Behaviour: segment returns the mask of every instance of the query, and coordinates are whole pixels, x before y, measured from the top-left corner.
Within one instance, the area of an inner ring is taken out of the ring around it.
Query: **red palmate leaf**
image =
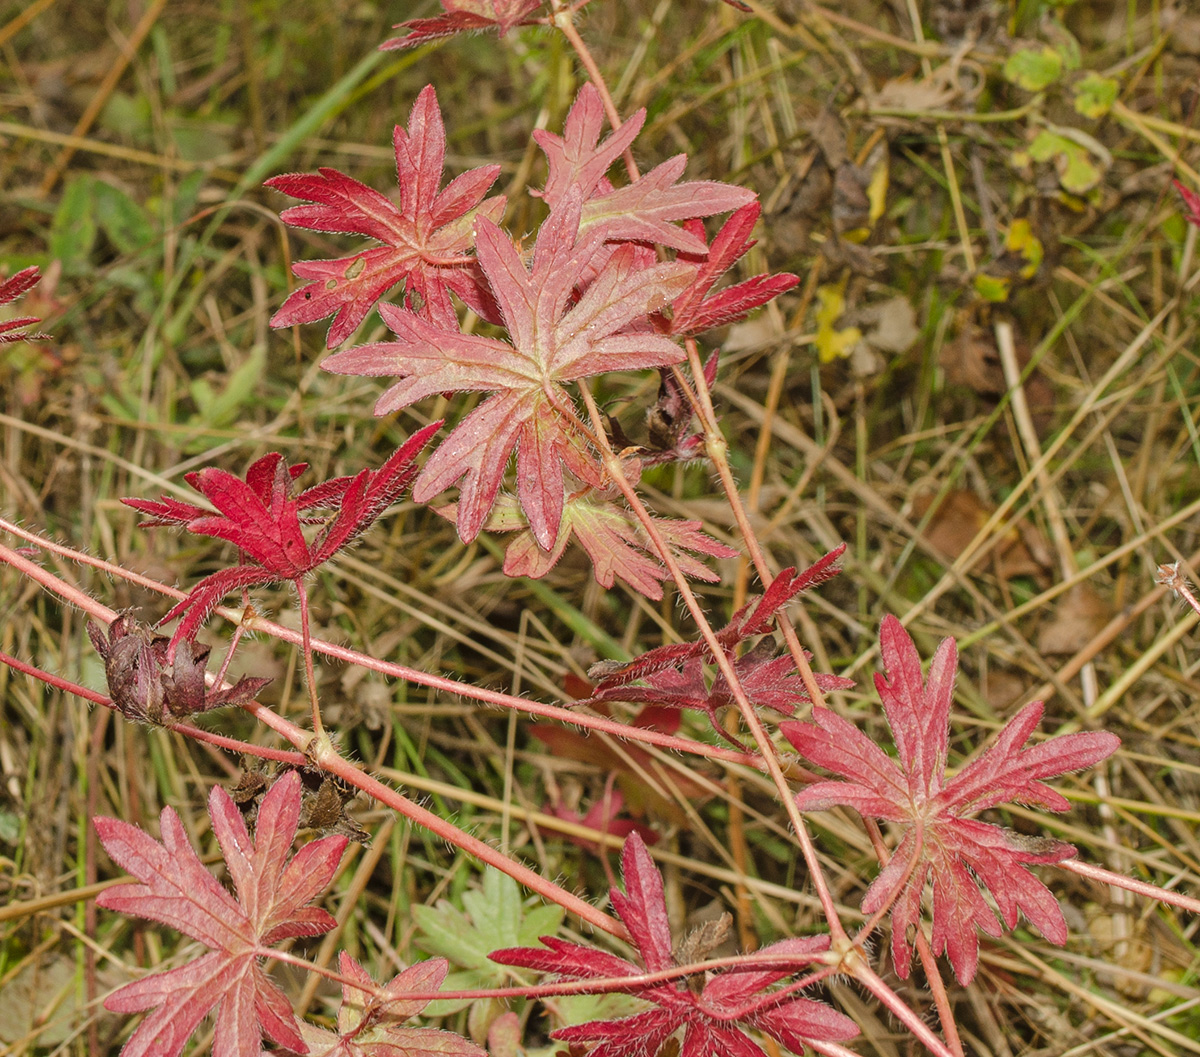
[[[685,356],[677,344],[660,335],[627,332],[627,328],[683,290],[693,267],[672,262],[634,268],[635,247],[623,246],[613,253],[577,300],[571,301],[603,240],[602,232],[579,233],[581,204],[578,192],[572,190],[541,225],[529,270],[511,239],[485,217],[477,220],[477,253],[513,343],[469,334],[388,305],[380,311],[399,339],[350,349],[327,358],[322,366],[336,373],[402,377],[376,403],[375,414],[386,415],[427,396],[450,391],[480,391],[494,394],[465,418],[432,455],[414,485],[413,498],[422,503],[461,481],[456,520],[460,537],[469,543],[480,531],[495,500],[512,452],[517,451],[518,499],[539,546],[548,552],[558,537],[564,502],[563,466],[586,480],[596,476],[580,447],[572,403],[563,384],[607,371],[654,367],[678,361]]]
[[[614,190],[604,174],[634,141],[646,118],[644,107],[629,117],[623,125],[600,143],[605,114],[598,90],[588,82],[580,90],[567,117],[562,136],[543,130],[535,130],[532,136],[548,157],[548,182],[540,194],[553,209],[575,190],[583,196],[580,234],[599,231],[604,239],[656,243],[701,256],[709,252],[703,238],[675,225],[675,221],[708,216],[740,208],[754,200],[754,192],[718,181],[693,181],[676,183],[686,167],[686,154],[671,158],[626,186]]]
[[[544,0],[440,0],[445,14],[430,18],[414,19],[397,24],[392,27],[408,29],[407,36],[390,39],[380,46],[380,50],[396,50],[466,31],[489,29],[497,29],[502,36],[515,26],[541,21],[528,17],[542,6]]]
[[[250,838],[239,810],[225,790],[214,787],[208,802],[212,823],[236,891],[236,898],[207,871],[190,845],[180,817],[168,807],[160,815],[161,843],[121,819],[96,817],[93,824],[109,857],[143,883],[111,887],[96,899],[101,907],[159,921],[203,943],[211,952],[183,966],[149,976],[118,989],[105,1000],[106,1009],[124,1014],[152,1010],[122,1050],[123,1057],[176,1057],[208,1011],[217,1007],[213,1057],[244,1057],[258,1051],[262,1034],[303,1054],[306,1048],[289,1001],[258,963],[284,938],[318,935],[334,927],[337,921],[323,909],[308,905],[330,884],[346,845],[346,837],[330,836],[315,840],[289,858],[301,807],[300,776],[292,771],[274,784],[259,806],[255,837]]]
[[[30,266],[15,273],[0,283],[0,305],[10,304],[18,299],[36,285],[40,277],[39,269],[35,266]],[[47,336],[42,334],[32,334],[20,329],[40,322],[39,317],[27,316],[4,320],[0,318],[0,344],[24,341],[44,340]]]
[[[297,581],[358,537],[397,499],[416,472],[415,458],[442,423],[435,422],[413,434],[380,468],[324,482],[294,496],[292,484],[308,464],[289,465],[278,452],[261,457],[249,467],[244,480],[213,466],[186,474],[184,479],[218,508],[216,512],[165,496],[158,501],[124,498],[121,502],[149,516],[140,527],[175,525],[194,533],[223,539],[235,544],[249,563],[223,569],[204,579],[161,620],[160,624],[186,614],[172,638],[171,656],[179,640],[192,638],[216,604],[234,589],[282,581]],[[323,523],[311,543],[304,537],[303,524]],[[303,511],[329,508],[335,512],[327,517],[302,516]]]
[[[416,963],[395,976],[383,989],[387,997],[380,997],[371,975],[353,958],[343,950],[339,955],[339,970],[348,981],[342,984],[343,999],[337,1015],[337,1031],[332,1031],[304,1022],[298,1027],[307,1047],[307,1057],[488,1057],[484,1051],[456,1033],[431,1027],[407,1026],[404,1022],[422,1011],[430,1000],[406,998],[408,994],[435,991],[442,986],[449,964],[445,958],[435,958]]]
[[[556,1030],[551,1037],[573,1043],[595,1043],[588,1057],[655,1057],[669,1038],[682,1028],[681,1057],[766,1057],[761,1047],[745,1032],[755,1030],[800,1054],[808,1042],[844,1040],[859,1034],[853,1021],[818,1001],[789,995],[775,1003],[759,1005],[753,1012],[740,1012],[771,993],[769,988],[800,970],[828,946],[828,937],[791,938],[762,949],[757,954],[795,961],[795,970],[753,969],[710,974],[695,991],[686,979],[648,984],[630,984],[626,992],[653,1004],[649,1009],[624,1018],[574,1025]],[[545,948],[511,948],[494,952],[489,956],[498,963],[553,973],[565,978],[597,980],[670,970],[679,964],[673,952],[662,878],[640,837],[635,832],[625,840],[622,862],[626,892],[611,890],[611,903],[630,933],[643,966],[594,947],[541,936]],[[705,957],[704,944],[686,936],[680,946],[693,958]]]
[[[351,335],[381,296],[394,285],[405,282],[407,303],[424,317],[449,326],[455,319],[450,290],[487,317],[494,314],[480,285],[476,262],[468,254],[473,242],[473,225],[477,216],[499,221],[506,203],[502,195],[483,200],[500,170],[500,165],[483,166],[461,174],[439,192],[445,157],[446,133],[433,87],[427,85],[414,103],[407,130],[396,125],[393,138],[401,202],[398,209],[384,195],[336,170],[322,167],[317,174],[286,174],[267,180],[265,185],[314,204],[287,208],[280,216],[289,225],[327,232],[358,233],[385,244],[342,259],[299,262],[292,267],[296,275],[311,281],[291,294],[270,321],[274,328],[312,322],[337,313],[326,338],[330,349]]]
[[[682,254],[680,259],[694,259],[698,266],[696,275],[688,289],[672,302],[670,320],[660,313],[655,324],[665,332],[677,335],[694,335],[741,320],[753,310],[795,286],[799,280],[795,274],[759,275],[712,294],[711,289],[718,279],[755,245],[755,241],[749,237],[761,213],[760,203],[752,202],[737,210],[726,222],[712,241],[705,258]],[[685,221],[684,228],[703,240],[704,226],[698,221]]]
[[[1106,732],[1083,732],[1060,737],[1023,749],[1042,716],[1043,706],[1038,700],[1027,705],[1002,729],[988,749],[951,779],[946,778],[949,718],[956,672],[955,640],[942,640],[923,682],[918,652],[901,623],[889,614],[881,626],[880,649],[886,674],[874,677],[899,754],[894,761],[868,735],[827,709],[813,709],[813,723],[784,723],[781,729],[804,758],[846,780],[815,782],[796,796],[802,811],[846,804],[865,816],[902,824],[906,828],[898,848],[866,893],[861,907],[868,915],[892,904],[892,955],[898,974],[908,977],[912,951],[909,928],[920,927],[922,897],[928,882],[932,887],[932,946],[935,954],[946,953],[960,982],[972,980],[978,963],[978,929],[998,937],[1002,928],[980,887],[991,893],[1004,925],[1013,929],[1020,911],[1050,941],[1062,945],[1068,938],[1062,912],[1050,891],[1026,868],[1033,864],[1061,862],[1077,854],[1073,845],[1046,838],[1029,838],[972,817],[986,809],[1011,801],[1064,812],[1069,802],[1040,779],[1085,768],[1109,756],[1120,744],[1118,737]]]

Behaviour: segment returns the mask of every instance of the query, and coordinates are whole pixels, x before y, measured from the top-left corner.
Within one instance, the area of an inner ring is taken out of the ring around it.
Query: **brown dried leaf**
[[[1081,583],[1074,586],[1062,597],[1055,608],[1054,615],[1040,630],[1037,641],[1038,650],[1045,654],[1074,654],[1088,645],[1110,620],[1113,614],[1112,606],[1090,585]]]

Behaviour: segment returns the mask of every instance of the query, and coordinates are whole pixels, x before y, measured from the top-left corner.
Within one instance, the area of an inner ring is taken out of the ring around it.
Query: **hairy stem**
[[[671,575],[683,600],[713,656],[715,662],[728,684],[744,721],[752,735],[796,833],[816,891],[834,939],[845,939],[846,934],[838,916],[832,896],[827,887],[815,850],[782,770],[778,757],[725,651],[721,646],[690,585],[637,492],[625,475],[623,465],[604,435],[600,413],[588,387],[580,381],[579,388],[597,432],[601,438],[606,469],[626,499]]]

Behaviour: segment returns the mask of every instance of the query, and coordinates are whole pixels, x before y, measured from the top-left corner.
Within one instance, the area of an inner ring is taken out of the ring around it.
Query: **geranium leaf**
[[[1049,890],[1026,869],[1030,865],[1060,862],[1076,855],[1075,847],[1057,840],[1028,838],[972,817],[980,811],[1007,801],[1036,804],[1057,811],[1067,810],[1068,802],[1039,779],[1086,768],[1112,754],[1121,742],[1108,732],[1081,732],[1023,748],[1043,714],[1041,701],[1029,704],[1003,728],[986,751],[952,778],[946,776],[949,718],[956,665],[954,640],[943,640],[924,679],[915,645],[896,617],[886,616],[879,635],[885,673],[875,677],[900,758],[893,760],[868,735],[826,709],[814,709],[812,723],[786,723],[780,728],[804,758],[844,779],[815,782],[796,796],[802,811],[841,805],[852,807],[863,815],[899,823],[907,827],[891,859],[868,890],[861,906],[867,914],[892,906],[892,954],[898,974],[909,975],[912,950],[909,928],[920,927],[922,897],[928,882],[932,887],[932,947],[935,954],[946,953],[957,977],[964,985],[973,978],[978,962],[978,930],[999,937],[1002,925],[1014,928],[1020,911],[1050,942],[1064,944],[1067,933],[1062,913]],[[985,899],[981,888],[993,896],[1001,922]]]
[[[408,303],[426,317],[447,324],[455,319],[450,290],[487,315],[486,295],[479,287],[477,267],[470,253],[475,217],[500,218],[505,208],[503,196],[483,199],[501,169],[495,164],[464,172],[438,193],[445,157],[445,130],[433,86],[425,87],[414,102],[407,129],[396,125],[393,140],[401,202],[399,209],[382,194],[334,169],[321,168],[317,174],[287,174],[268,179],[265,185],[313,204],[286,208],[280,218],[289,225],[321,231],[362,234],[385,244],[342,259],[296,263],[294,273],[311,281],[291,294],[270,321],[275,328],[310,322],[335,315],[326,338],[330,349],[350,336],[383,294],[399,283],[405,283]]]
[[[239,810],[225,790],[213,788],[208,809],[236,891],[236,899],[206,870],[189,843],[182,822],[173,810],[165,807],[160,818],[161,844],[133,825],[117,819],[98,817],[93,823],[110,858],[142,882],[109,888],[96,899],[101,907],[162,922],[210,947],[210,953],[184,966],[150,976],[120,988],[105,1000],[106,1009],[125,1013],[152,1010],[123,1049],[123,1057],[176,1057],[207,1012],[217,1007],[213,1057],[240,1057],[257,1052],[262,1034],[301,1053],[306,1049],[289,1001],[258,964],[282,938],[318,935],[336,926],[334,917],[309,903],[330,884],[347,843],[343,836],[328,836],[309,843],[294,856],[289,856],[300,816],[300,776],[294,771],[275,782],[259,807],[255,837],[249,836]]]
[[[554,1030],[551,1037],[572,1043],[596,1043],[588,1057],[654,1057],[677,1031],[683,1031],[681,1054],[691,1057],[711,1057],[716,1054],[738,1057],[763,1057],[763,1051],[745,1031],[756,1030],[800,1054],[809,1042],[845,1040],[859,1033],[849,1018],[816,1001],[793,994],[768,1002],[773,985],[803,970],[828,944],[827,936],[785,940],[757,953],[778,955],[781,961],[794,961],[795,968],[709,973],[694,990],[684,978],[667,982],[629,985],[624,991],[652,1004],[651,1008],[627,1017],[579,1024]],[[611,890],[612,905],[629,931],[643,966],[589,946],[542,936],[542,948],[510,948],[491,952],[492,961],[575,979],[615,978],[667,970],[681,963],[673,952],[662,878],[641,838],[635,832],[626,839],[621,860],[626,891]],[[708,953],[694,934],[679,945],[698,960]],[[765,1000],[751,1012],[741,1012],[758,998]]]

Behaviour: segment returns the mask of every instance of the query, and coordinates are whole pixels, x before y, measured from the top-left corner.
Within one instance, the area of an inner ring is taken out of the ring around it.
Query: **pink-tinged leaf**
[[[645,109],[640,109],[600,143],[605,114],[598,91],[589,82],[582,87],[568,115],[562,137],[540,129],[533,136],[547,156],[548,178],[541,195],[553,208],[577,190],[584,200],[580,231],[600,233],[604,239],[655,242],[703,257],[708,251],[703,239],[673,222],[739,209],[754,200],[752,191],[708,180],[676,184],[687,162],[683,155],[668,160],[627,186],[614,190],[604,174],[632,143],[645,121]]]
[[[656,600],[662,597],[662,583],[671,577],[645,532],[630,511],[597,490],[585,488],[567,497],[560,516],[558,535],[550,549],[541,548],[522,509],[511,496],[499,495],[484,525],[490,531],[512,531],[518,533],[507,545],[503,569],[506,575],[541,578],[555,566],[573,538],[583,547],[593,564],[593,577],[603,587],[611,589],[618,577],[636,591]],[[699,522],[655,518],[655,524],[687,576],[714,583],[718,576],[692,555],[730,558],[738,553],[703,533]],[[461,535],[461,504],[448,504],[437,511],[458,524]]]
[[[641,685],[611,684],[597,690],[587,703],[613,701],[648,702],[661,708],[692,709],[702,711],[708,716],[714,732],[742,748],[725,730],[718,716],[718,709],[735,705],[736,700],[727,680],[719,670],[711,677],[706,675],[700,654],[687,659],[681,669],[673,666],[643,675]],[[731,659],[741,687],[752,706],[770,708],[790,716],[798,704],[808,701],[808,693],[789,653],[776,655],[773,641],[764,640],[758,647],[740,657]],[[814,678],[823,692],[853,688],[853,680],[815,672]]]
[[[109,857],[141,882],[108,888],[96,901],[102,907],[159,921],[205,944],[212,952],[180,968],[153,975],[120,988],[106,999],[106,1009],[123,1013],[152,1010],[122,1050],[124,1057],[175,1057],[210,1010],[217,1009],[213,1057],[239,1057],[257,1052],[263,1033],[281,1045],[302,1053],[307,1050],[288,1000],[258,964],[281,938],[325,933],[337,923],[329,913],[308,904],[330,884],[345,848],[346,838],[334,835],[312,842],[289,860],[300,812],[300,777],[293,771],[273,784],[259,807],[255,838],[250,837],[237,807],[224,789],[214,788],[209,800],[210,815],[237,893],[236,899],[206,870],[190,844],[179,816],[168,807],[160,815],[161,844],[122,820],[99,817],[93,823]]]
[[[293,484],[306,465],[289,466],[279,453],[271,453],[255,461],[247,470],[244,481],[222,469],[209,467],[185,475],[185,479],[217,508],[215,512],[165,496],[158,501],[124,498],[122,502],[147,516],[141,527],[179,526],[193,533],[223,539],[236,545],[247,563],[220,570],[201,581],[159,623],[185,616],[171,639],[170,657],[181,640],[192,638],[216,605],[233,590],[280,581],[297,581],[361,535],[402,493],[417,472],[416,457],[440,427],[440,420],[419,430],[378,469],[328,481],[295,495]],[[305,537],[303,525],[322,525],[311,543]],[[323,517],[306,513],[319,507],[334,513]]]
[[[343,996],[334,1031],[301,1022],[300,1031],[307,1046],[307,1057],[488,1057],[484,1051],[455,1033],[431,1027],[406,1026],[403,1022],[421,1012],[428,1003],[428,998],[410,999],[406,995],[439,990],[448,971],[448,962],[442,957],[415,963],[397,975],[383,989],[386,997],[381,997],[369,973],[344,950],[339,955],[339,970],[347,981],[342,984]]]
[[[603,798],[594,802],[584,816],[559,802],[551,805],[551,812],[556,817],[605,834],[624,838],[636,832],[644,842],[651,846],[657,843],[659,835],[647,826],[629,819],[617,818],[624,806],[624,798],[619,791],[610,789]],[[606,850],[603,845],[583,837],[565,834],[566,839],[596,855],[603,855]]]
[[[542,6],[543,0],[441,0],[445,14],[431,18],[408,20],[392,27],[408,29],[407,36],[390,39],[380,46],[380,50],[395,50],[468,31],[488,29],[497,29],[502,36],[515,26],[544,20],[529,17]]]
[[[312,204],[287,208],[280,216],[288,225],[320,231],[361,234],[385,244],[339,260],[297,262],[294,273],[311,281],[291,294],[271,319],[271,326],[283,327],[335,316],[326,339],[330,349],[351,335],[382,295],[398,284],[405,283],[407,300],[422,316],[448,325],[455,319],[450,290],[464,296],[474,309],[487,311],[488,297],[479,289],[477,265],[469,254],[473,241],[473,225],[478,216],[499,220],[504,210],[504,197],[484,198],[499,172],[499,165],[484,166],[459,175],[439,192],[445,157],[445,130],[433,86],[425,87],[412,107],[407,130],[396,125],[393,140],[400,197],[399,208],[381,193],[331,168],[321,168],[317,174],[285,174],[268,180],[265,185]]]
[[[601,243],[598,235],[579,236],[580,199],[571,193],[541,225],[529,270],[516,246],[500,229],[483,217],[477,223],[478,256],[512,342],[474,336],[394,307],[380,308],[398,340],[354,348],[327,358],[322,365],[334,373],[401,376],[378,400],[375,414],[388,414],[427,396],[452,391],[475,391],[495,394],[466,417],[432,455],[414,485],[413,498],[422,503],[458,484],[457,527],[463,541],[473,540],[488,518],[513,452],[518,452],[518,499],[538,547],[548,552],[556,548],[565,500],[562,464],[573,470],[586,459],[579,448],[572,401],[563,384],[607,371],[661,366],[684,359],[683,350],[671,340],[651,333],[632,337],[619,331],[663,305],[687,284],[692,268],[668,262],[634,269],[629,253],[613,253],[574,305],[570,300]]]
[[[622,855],[622,872],[626,887],[625,894],[615,889],[610,893],[614,909],[629,930],[647,969],[652,972],[666,970],[674,964],[669,920],[667,915],[662,878],[642,840],[631,836],[625,843]]]
[[[828,937],[790,939],[763,949],[760,954],[777,955],[783,968],[710,973],[701,981],[678,980],[651,984],[630,983],[624,992],[654,1004],[651,1008],[627,1017],[569,1026],[553,1032],[552,1037],[570,1043],[596,1043],[588,1057],[656,1057],[667,1040],[682,1028],[681,1054],[690,1057],[764,1057],[763,1051],[744,1031],[754,1029],[800,1054],[813,1042],[833,1042],[855,1037],[859,1030],[850,1019],[819,1002],[792,993],[770,1003],[771,987],[809,966],[828,945]],[[629,931],[646,972],[665,971],[680,964],[673,952],[662,879],[642,840],[635,833],[626,839],[622,860],[626,892],[613,889],[609,894],[614,908]],[[529,968],[571,979],[594,979],[636,976],[643,971],[637,965],[589,946],[542,937],[543,948],[512,948],[492,952],[491,959],[502,964]],[[698,945],[691,955],[696,961],[707,957],[710,950]]]
[[[1107,732],[1080,732],[1023,748],[1041,720],[1042,702],[1030,703],[1001,730],[987,750],[948,781],[946,776],[948,732],[957,654],[952,639],[942,641],[924,679],[915,645],[899,621],[889,615],[881,626],[880,645],[886,673],[875,677],[900,759],[892,760],[871,738],[828,710],[814,709],[812,723],[784,723],[781,731],[806,760],[844,779],[815,782],[797,795],[801,810],[817,810],[843,804],[867,816],[907,826],[898,848],[865,894],[861,909],[871,915],[891,906],[893,962],[901,978],[909,976],[912,952],[911,930],[922,927],[922,898],[928,884],[932,891],[931,944],[934,954],[946,954],[958,979],[965,984],[974,977],[979,957],[978,931],[995,937],[1016,925],[1020,912],[1052,943],[1066,943],[1066,926],[1053,894],[1028,870],[1028,866],[1061,862],[1077,854],[1073,846],[1056,840],[1028,838],[974,818],[980,811],[1012,800],[1063,812],[1070,803],[1040,780],[1096,764],[1116,750],[1120,740]],[[995,911],[985,898],[984,890],[995,900]]]
[[[1185,208],[1185,220],[1200,227],[1200,194],[1189,189],[1178,180],[1173,180],[1174,186],[1181,197]]]

